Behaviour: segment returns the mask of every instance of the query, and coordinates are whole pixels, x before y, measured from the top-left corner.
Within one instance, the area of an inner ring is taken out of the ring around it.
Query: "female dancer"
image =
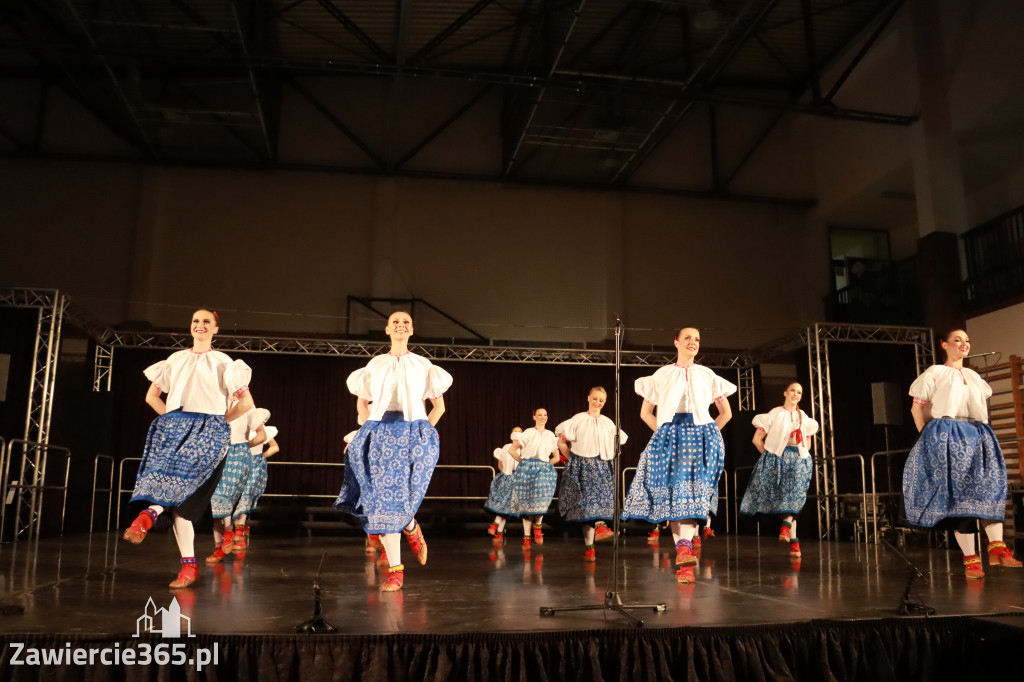
[[[180,588],[193,584],[197,578],[193,521],[205,512],[220,476],[220,470],[229,445],[230,431],[228,424],[254,407],[248,388],[252,370],[244,363],[212,349],[212,338],[219,331],[217,312],[200,308],[193,315],[190,327],[193,349],[179,351],[143,371],[151,383],[145,400],[159,416],[151,424],[131,501],[150,502],[122,536],[134,544],[141,543],[161,513],[171,508],[174,533],[181,557],[181,570],[169,587]],[[227,410],[230,396],[238,398],[234,406]],[[160,398],[164,392],[168,393],[166,402]]]
[[[265,442],[267,437],[263,425],[270,417],[270,412],[262,408],[250,410],[230,424],[231,431],[230,444],[221,475],[211,500],[215,551],[205,559],[207,564],[219,563],[237,547],[244,548],[244,534],[240,532],[236,540],[234,529],[232,523],[232,513],[243,493],[246,482],[251,474],[252,460],[250,449]],[[248,436],[252,430],[256,432],[253,437]]]
[[[486,510],[496,514],[494,521],[488,526],[488,533],[494,536],[493,541],[496,546],[503,543],[505,526],[508,516],[512,514],[513,480],[513,474],[516,468],[517,462],[509,453],[511,446],[521,438],[522,429],[518,426],[513,428],[510,438],[510,442],[501,448],[496,448],[493,453],[498,465],[498,473],[493,480],[490,489],[489,495],[484,505]]]
[[[970,341],[965,331],[955,328],[940,343],[946,354],[945,364],[931,366],[914,381],[908,393],[914,398],[911,412],[920,435],[910,454],[904,471],[903,486],[907,518],[913,524],[931,528],[948,518],[963,553],[966,579],[980,579],[984,577],[981,560],[975,549],[974,530],[979,519],[988,539],[988,552],[991,566],[1018,567],[1022,566],[1003,542],[1003,523],[1008,484],[1004,457],[988,421],[987,399],[992,395],[992,389],[975,371],[963,367],[963,361],[970,351]]]
[[[801,410],[798,405],[802,395],[802,385],[793,381],[784,392],[784,405],[773,409],[768,413],[755,416],[752,422],[756,429],[753,442],[761,455],[753,471],[739,511],[744,515],[769,514],[781,516],[782,523],[778,540],[789,543],[791,558],[799,558],[801,553],[796,530],[796,517],[804,506],[813,466],[807,446],[810,437],[818,431],[818,423]]]
[[[279,430],[273,426],[261,427],[266,439],[250,448],[251,460],[249,474],[243,483],[243,490],[233,514],[234,520],[234,541],[236,550],[243,550],[247,549],[250,532],[250,527],[247,523],[248,517],[255,508],[266,487],[268,475],[267,460],[280,451],[276,438]],[[257,441],[257,433],[250,432],[250,443]]]
[[[559,461],[558,442],[554,433],[546,429],[548,414],[546,408],[538,408],[533,411],[534,427],[526,430],[518,442],[513,442],[508,452],[518,463],[513,478],[513,514],[522,517],[524,535],[523,549],[531,548],[531,526],[533,541],[538,545],[543,545],[542,520],[551,503],[556,488],[557,476],[553,465]]]
[[[576,414],[566,423],[564,431],[559,440],[559,449],[570,462],[563,472],[559,502],[559,511],[565,520],[582,524],[585,548],[583,561],[590,562],[596,561],[595,541],[613,538],[613,533],[604,522],[612,520],[614,485],[611,461],[616,455],[614,444],[616,431],[614,422],[600,413],[608,397],[605,389],[597,385],[588,392],[588,411]],[[619,430],[620,443],[626,442],[627,434]]]
[[[727,399],[737,387],[694,361],[700,346],[700,334],[696,328],[683,328],[675,335],[674,344],[677,349],[677,363],[660,368],[654,375],[635,380],[635,391],[644,398],[640,418],[655,432],[642,454],[625,503],[622,519],[634,518],[657,524],[668,519],[676,548],[677,580],[682,583],[694,583],[693,567],[698,561],[692,550],[692,541],[698,525],[717,505],[717,484],[724,464],[724,443],[720,431],[733,415]],[[713,402],[718,415],[713,421],[708,408]]]
[[[415,516],[425,494],[439,455],[439,440],[435,426],[445,410],[443,394],[452,384],[451,374],[408,350],[408,339],[413,335],[413,321],[408,312],[395,312],[388,319],[384,332],[392,339],[390,353],[373,357],[365,368],[355,371],[348,377],[347,386],[357,397],[357,410],[361,427],[349,446],[344,481],[334,507],[352,514],[359,519],[366,533],[379,535],[389,563],[388,577],[380,591],[396,591],[402,589],[405,569],[400,560],[400,533],[404,533],[419,562],[426,564],[427,545]],[[423,406],[426,399],[432,406],[429,415]]]

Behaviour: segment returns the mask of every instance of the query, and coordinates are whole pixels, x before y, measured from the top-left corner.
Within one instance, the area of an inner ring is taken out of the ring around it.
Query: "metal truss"
[[[726,2],[668,0],[610,3],[576,0],[357,1],[318,0],[200,3],[188,0],[133,1],[22,0],[15,11],[0,12],[0,24],[17,56],[6,69],[18,77],[35,78],[39,89],[38,134],[0,131],[24,155],[55,155],[40,144],[51,101],[50,88],[60,88],[146,160],[226,167],[252,166],[411,177],[546,183],[569,188],[652,192],[787,204],[793,199],[729,193],[729,185],[787,113],[906,127],[915,116],[849,109],[835,104],[834,97],[899,11],[905,0],[737,0]],[[493,130],[504,146],[503,164],[486,172],[452,172],[448,166],[406,171],[406,163],[490,93],[504,102],[501,124]],[[641,187],[631,182],[634,173],[691,110],[709,110],[711,184],[685,188]],[[345,163],[287,162],[278,153],[284,92],[294,91],[366,155]],[[381,105],[384,139],[371,139],[309,84],[319,81],[356,82],[366,78],[388,79],[391,93]],[[408,102],[407,83],[428,80],[479,84],[430,125],[422,138],[403,151],[401,115]],[[713,111],[725,106],[776,112],[731,170],[717,143],[736,134]],[[570,173],[548,171],[544,155],[571,157]],[[859,39],[860,49],[830,84],[821,75],[841,70],[839,60]],[[710,15],[721,26],[701,26]]]
[[[38,536],[38,527],[41,509],[41,497],[37,501],[37,487],[43,485],[45,473],[45,453],[48,443],[63,317],[68,303],[67,297],[57,290],[39,290],[15,288],[0,290],[0,307],[37,309],[37,317],[31,371],[31,380],[21,450],[21,461],[15,507],[15,538]],[[7,490],[3,494],[6,500]]]
[[[933,333],[929,328],[819,323],[802,331],[799,338],[807,345],[810,377],[812,416],[819,422],[820,428],[814,439],[817,446],[818,464],[815,468],[815,480],[817,492],[817,513],[820,535],[823,539],[832,537],[832,526],[839,514],[837,475],[829,351],[831,342],[845,342],[913,345],[915,349],[915,369],[919,373],[934,360],[934,348]]]

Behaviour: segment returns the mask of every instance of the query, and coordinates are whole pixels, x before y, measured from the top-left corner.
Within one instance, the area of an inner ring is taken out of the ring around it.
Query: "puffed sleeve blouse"
[[[756,415],[751,422],[757,428],[766,432],[765,443],[765,451],[780,457],[786,447],[792,445],[796,446],[802,458],[810,457],[806,444],[819,428],[818,422],[799,409],[789,411],[780,406],[773,409],[768,413]]]
[[[227,400],[229,396],[239,397],[248,389],[252,372],[248,365],[240,360],[232,360],[228,355],[214,350],[198,352],[189,349],[176,352],[164,360],[147,367],[144,371],[146,378],[168,395],[165,402],[168,411],[182,409],[187,412],[217,415],[224,415],[227,410]]]
[[[394,402],[401,411],[405,421],[426,420],[427,414],[423,401],[440,397],[452,384],[451,374],[421,356],[408,352],[401,355],[386,354],[374,357],[367,366],[350,374],[347,381],[348,390],[359,398],[371,401],[369,420],[379,421]]]
[[[659,427],[671,421],[681,405],[686,405],[692,411],[694,424],[701,425],[713,422],[709,408],[712,403],[725,400],[737,390],[736,385],[720,377],[711,370],[701,365],[695,364],[685,368],[675,364],[660,368],[651,376],[638,378],[635,382],[635,392],[648,402],[656,405],[657,423]]]
[[[933,418],[952,417],[969,418],[988,423],[987,400],[992,396],[992,387],[974,371],[968,368],[957,368],[944,365],[933,365],[923,372],[911,385],[909,393],[917,404],[931,404],[931,414]]]
[[[537,459],[545,462],[550,461],[551,454],[557,451],[557,438],[552,431],[546,429],[542,432],[535,427],[526,429],[522,434],[520,440],[521,447],[519,454],[521,459]]]
[[[594,416],[586,412],[580,412],[566,422],[564,433],[566,440],[572,443],[571,450],[576,455],[589,458],[598,457],[606,461],[614,458],[614,448],[615,426],[613,421],[604,415]],[[620,444],[625,443],[628,437],[626,432],[619,430]]]

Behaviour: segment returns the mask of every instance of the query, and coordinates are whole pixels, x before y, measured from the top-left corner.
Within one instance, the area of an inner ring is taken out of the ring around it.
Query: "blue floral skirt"
[[[691,413],[676,413],[671,422],[662,425],[657,429],[643,452],[623,508],[622,519],[641,519],[654,524],[668,520],[702,519],[717,511],[718,495],[718,482],[724,469],[724,442],[716,424],[694,425]]]
[[[813,471],[813,460],[809,457],[801,457],[797,447],[789,446],[779,456],[767,451],[762,453],[752,472],[750,480],[741,502],[740,513],[747,515],[764,514],[797,515],[805,505],[811,475]]]
[[[927,422],[909,456],[904,470],[903,487],[907,519],[914,525],[932,527],[945,518],[961,517],[1000,521],[1004,519],[1008,484],[1004,456],[989,424],[948,419],[933,419]]]
[[[427,420],[403,421],[401,411],[385,412],[381,421],[367,421],[360,429],[349,446],[344,481],[334,506],[340,510],[354,515],[361,523],[365,532],[372,534],[398,533],[411,522],[425,495],[439,455],[439,438],[436,430]]]
[[[243,490],[234,511],[233,515],[238,516],[242,514],[247,514],[256,509],[258,500],[265,490],[268,478],[268,467],[266,458],[261,454],[253,455],[250,450],[251,463],[249,474],[243,485]]]
[[[484,508],[488,511],[498,515],[507,516],[512,514],[512,506],[514,491],[513,475],[509,475],[498,472],[491,484],[489,495],[484,504]]]
[[[613,518],[613,506],[614,486],[612,462],[596,457],[583,457],[573,453],[567,467],[562,471],[558,505],[560,514],[566,521],[582,523],[587,523],[600,520],[609,521]]]
[[[212,518],[217,519],[225,518],[231,516],[236,505],[241,497],[251,469],[251,452],[247,443],[236,443],[229,446],[222,474],[211,499]]]
[[[557,475],[553,465],[549,462],[535,459],[521,460],[513,474],[513,494],[510,506],[510,515],[519,516],[532,516],[545,514],[548,510],[555,492],[557,481]]]
[[[141,501],[168,507],[178,507],[191,498],[212,476],[226,455],[230,440],[230,427],[223,416],[174,410],[159,416],[151,423],[131,502]],[[201,503],[204,508],[210,502],[208,498]]]

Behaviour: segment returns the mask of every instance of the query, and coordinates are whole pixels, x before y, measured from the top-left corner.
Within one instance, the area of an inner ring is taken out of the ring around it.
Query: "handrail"
[[[336,462],[302,462],[267,459],[267,465],[277,467],[284,466],[301,467],[344,468],[346,463]],[[117,505],[116,518],[120,520],[122,496],[134,489],[123,488],[124,468],[126,462],[141,462],[141,458],[124,458],[119,465],[118,481],[116,490],[117,498]],[[304,497],[314,499],[335,499],[338,494],[328,494],[316,493],[312,494],[294,493],[264,493],[261,497],[275,498]],[[487,465],[442,465],[435,465],[435,471],[439,469],[454,470],[464,469],[483,470],[490,472],[492,481],[496,474],[494,467]],[[426,496],[423,500],[458,500],[463,501],[486,500],[488,496]]]
[[[61,514],[60,536],[63,535],[65,521],[71,458],[71,451],[67,448],[50,444],[22,439],[12,439],[7,443],[5,469],[5,489],[3,503],[0,507],[0,535],[4,526],[7,506],[6,501],[7,491],[18,489],[18,500],[15,504],[15,514],[14,543],[19,541],[20,532],[18,526],[22,495],[27,490],[30,494],[30,516],[36,516],[29,519],[30,524],[27,528],[30,536],[34,533],[35,540],[40,536],[44,494],[48,490],[63,490]],[[16,444],[20,444],[26,452],[22,457],[27,457],[27,451],[32,450],[41,451],[41,455],[35,465],[35,479],[41,482],[29,484],[20,480],[16,483],[10,483],[7,477],[13,449]],[[50,450],[62,452],[66,458],[64,480],[63,485],[45,485],[45,478],[47,462]]]
[[[115,461],[113,457],[108,455],[98,454],[94,457],[94,466],[92,490],[90,514],[89,532],[92,533],[93,529],[95,509],[95,502],[97,492],[107,493],[108,497],[107,512],[107,516],[104,530],[109,532],[110,528],[111,513],[113,505],[113,485],[114,479]],[[97,488],[98,471],[100,460],[109,460],[110,464],[110,472],[108,488],[104,489]]]
[[[877,457],[889,457],[901,454],[909,454],[910,449],[898,449],[894,450],[886,450],[873,453],[870,458],[871,479],[872,489],[873,521],[873,536],[877,545],[878,539],[878,495],[877,491],[875,461]],[[903,494],[889,491],[885,495],[890,496],[896,494]]]
[[[737,525],[737,531],[739,528],[739,514],[738,507],[740,500],[738,492],[738,482],[739,478],[738,471],[750,469],[751,471],[755,468],[756,464],[752,465],[738,467],[734,467],[733,471],[734,475],[733,481],[734,491],[733,501],[734,515]],[[759,521],[758,523],[758,530],[759,528]]]
[[[851,454],[829,458],[829,462],[856,458],[860,460],[861,468],[862,490],[861,489],[862,505],[861,515],[864,524],[865,538],[865,544],[867,544],[868,538],[867,530],[868,526],[867,511],[867,501],[865,469],[865,461],[863,456],[859,454]],[[739,501],[738,488],[739,472],[745,470],[753,470],[757,465],[751,465],[734,468],[734,510],[737,520],[737,527],[739,522],[738,501]],[[816,500],[822,496],[808,493],[807,498]],[[838,498],[842,494],[837,491],[833,497]]]

